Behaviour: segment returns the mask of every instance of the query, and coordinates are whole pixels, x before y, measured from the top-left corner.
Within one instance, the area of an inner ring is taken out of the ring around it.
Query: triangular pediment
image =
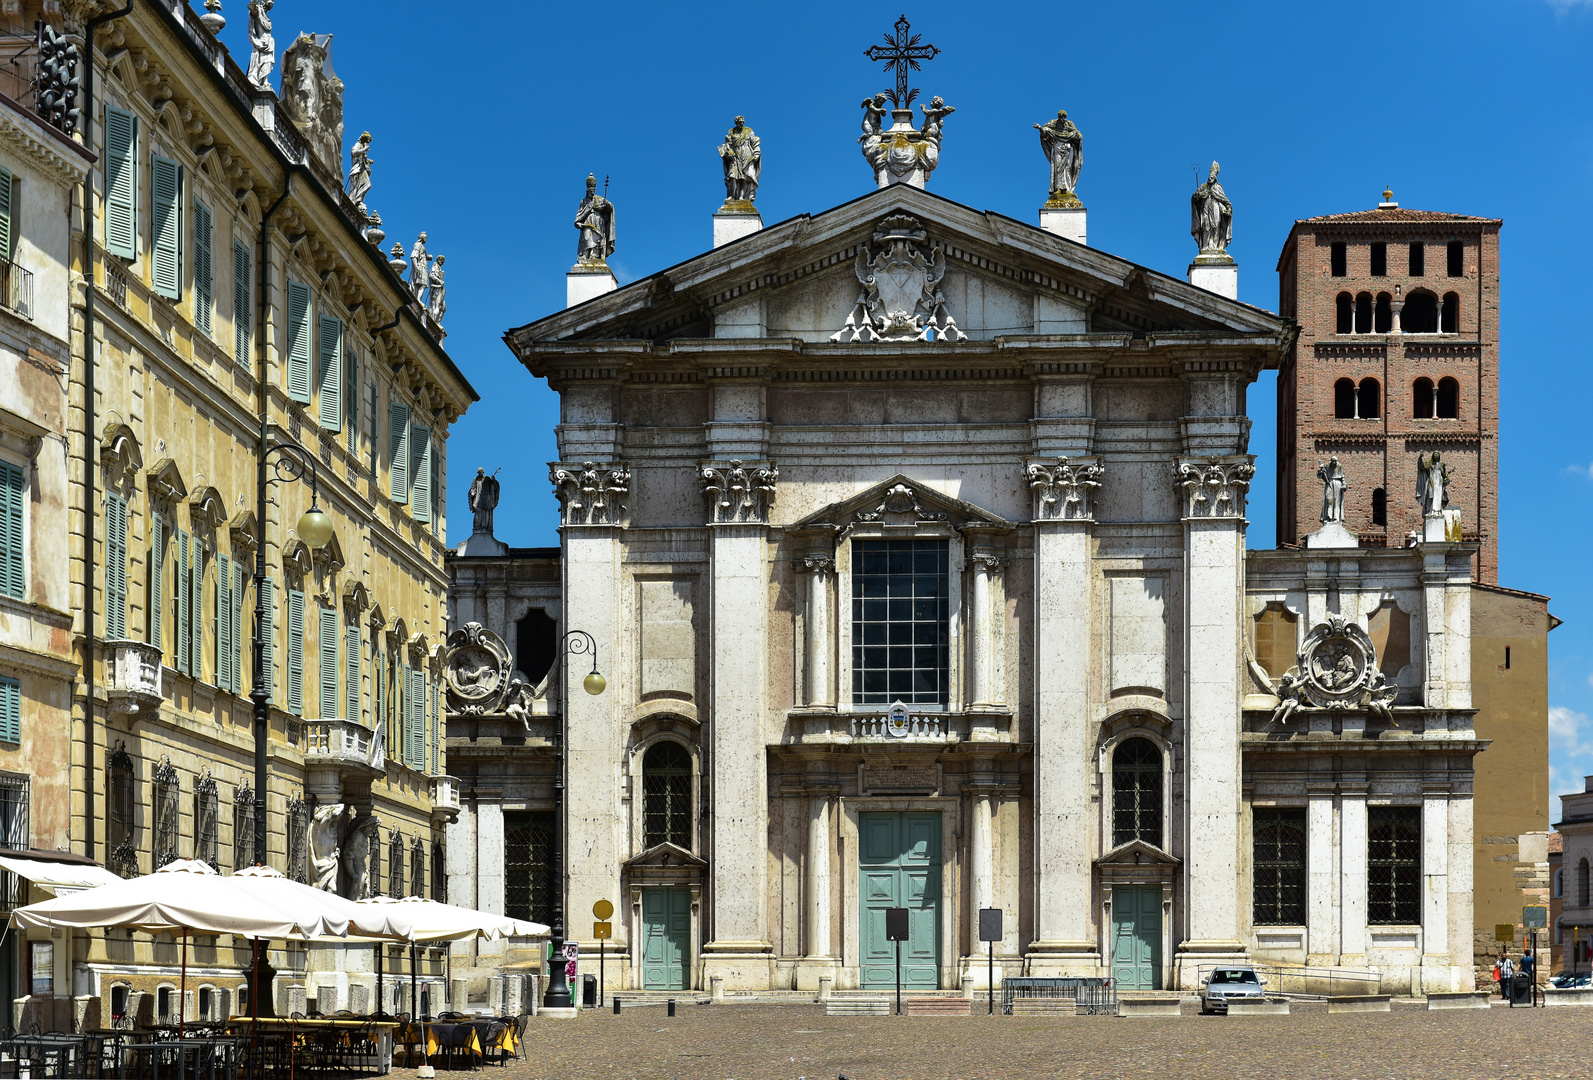
[[[1162,865],[1171,866],[1178,865],[1180,860],[1160,849],[1141,840],[1134,840],[1119,846],[1104,854],[1096,861],[1096,865]]]
[[[683,848],[668,842],[663,842],[644,851],[624,863],[625,868],[632,869],[644,867],[665,867],[706,869],[707,863]]]
[[[831,527],[845,531],[864,524],[905,526],[923,523],[944,523],[957,528],[973,525],[996,529],[1012,529],[1013,523],[971,503],[941,493],[920,480],[899,472],[887,480],[877,483],[846,499],[823,508],[791,526],[794,531],[808,528]]]
[[[556,314],[508,332],[505,339],[536,372],[535,353],[563,343],[645,341],[655,349],[664,342],[708,339],[747,346],[749,339],[797,341],[806,346],[849,344],[842,332],[861,291],[883,293],[883,307],[944,302],[944,317],[954,320],[959,332],[918,342],[940,350],[963,339],[976,343],[1016,338],[1091,335],[1130,337],[1193,335],[1287,340],[1292,333],[1290,321],[1002,214],[977,210],[926,191],[896,184],[821,213],[789,219]],[[892,250],[913,256],[881,263],[880,256]],[[880,271],[872,284],[862,281],[871,266]]]

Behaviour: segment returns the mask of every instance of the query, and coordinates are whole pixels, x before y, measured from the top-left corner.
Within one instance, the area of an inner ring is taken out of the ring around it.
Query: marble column
[[[1475,970],[1471,961],[1474,948],[1473,931],[1475,904],[1472,888],[1475,851],[1474,844],[1473,799],[1468,783],[1464,791],[1454,790],[1447,801],[1449,893],[1448,898],[1448,948],[1450,969],[1450,991],[1470,990],[1475,988]]]
[[[992,694],[993,627],[994,621],[991,578],[1000,566],[999,557],[986,553],[976,553],[969,558],[972,580],[968,622],[968,663],[969,677],[966,697],[971,707],[990,705],[996,695]]]
[[[831,935],[831,904],[830,797],[826,794],[814,794],[809,797],[809,828],[805,870],[806,912],[806,955],[811,958],[828,958],[832,956]]]
[[[798,561],[798,568],[806,578],[803,690],[804,703],[813,708],[834,705],[829,665],[832,646],[832,634],[830,612],[830,591],[834,573],[834,559],[832,555],[813,552]]]
[[[1184,865],[1183,934],[1174,959],[1176,986],[1197,987],[1199,965],[1243,959],[1246,949],[1239,939],[1239,898],[1235,895],[1241,840],[1240,688],[1245,496],[1254,468],[1248,455],[1182,458],[1174,475],[1184,503],[1184,648],[1183,679],[1185,716],[1183,818]]]

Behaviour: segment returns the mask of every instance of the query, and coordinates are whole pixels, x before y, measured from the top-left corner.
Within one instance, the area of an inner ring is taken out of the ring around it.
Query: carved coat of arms
[[[1363,628],[1339,614],[1329,614],[1327,621],[1316,626],[1306,636],[1299,651],[1297,669],[1281,678],[1277,691],[1280,702],[1274,714],[1274,720],[1283,721],[1301,706],[1342,710],[1364,707],[1394,723],[1391,707],[1399,689],[1378,669],[1375,645]]]
[[[854,267],[860,286],[859,296],[842,329],[830,336],[832,342],[967,340],[947,310],[940,284],[945,272],[945,256],[928,243],[926,230],[918,220],[902,213],[882,219],[871,237],[878,250],[865,246],[859,250]]]
[[[510,682],[512,659],[506,644],[495,634],[474,621],[449,635],[444,671],[449,709],[455,714],[478,715],[499,711]]]

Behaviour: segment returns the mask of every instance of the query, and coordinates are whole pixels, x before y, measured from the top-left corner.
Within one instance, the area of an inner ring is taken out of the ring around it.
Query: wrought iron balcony
[[[34,293],[32,273],[11,260],[0,259],[0,305],[27,319],[32,319],[34,310]]]
[[[430,778],[431,804],[431,813],[433,820],[438,822],[445,820],[451,823],[457,820],[460,809],[459,779],[446,775],[438,775]]]
[[[335,718],[304,720],[306,766],[334,767],[340,772],[369,776],[385,773],[385,747],[376,740],[374,732],[357,722]]]
[[[105,642],[107,654],[106,687],[110,712],[131,714],[146,713],[154,715],[163,699],[162,680],[162,655],[159,647],[135,640],[113,640]]]

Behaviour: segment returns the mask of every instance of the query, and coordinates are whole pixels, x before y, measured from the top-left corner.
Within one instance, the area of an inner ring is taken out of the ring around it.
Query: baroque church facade
[[[591,264],[572,272],[572,306],[505,335],[530,374],[559,393],[559,549],[509,549],[481,529],[451,557],[448,760],[463,797],[448,843],[449,899],[549,921],[551,831],[562,828],[566,929],[592,973],[585,915],[599,899],[615,904],[605,989],[847,990],[895,983],[885,909],[910,909],[901,973],[909,988],[982,988],[987,974],[978,912],[1003,911],[995,975],[1113,976],[1123,988],[1196,987],[1203,966],[1239,959],[1379,970],[1384,988],[1417,992],[1472,988],[1473,756],[1469,602],[1476,545],[1439,501],[1410,547],[1363,548],[1334,515],[1299,547],[1245,551],[1250,384],[1292,354],[1296,323],[1238,301],[1221,259],[1204,252],[1184,282],[1085,245],[1082,206],[1052,197],[1040,228],[926,193],[919,175],[818,215],[716,229],[714,250],[621,288],[594,288]],[[476,978],[534,953],[483,944],[454,952],[455,977]],[[595,643],[607,691],[581,692],[588,659],[560,651],[564,633],[582,631]],[[562,825],[554,812],[556,753],[566,760]]]

